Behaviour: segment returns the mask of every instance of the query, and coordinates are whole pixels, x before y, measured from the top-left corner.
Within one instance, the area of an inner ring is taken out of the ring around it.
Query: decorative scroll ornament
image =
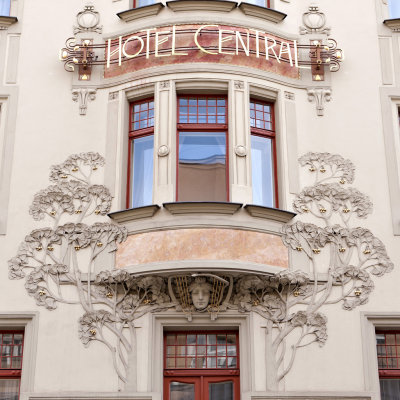
[[[37,222],[49,217],[54,226],[34,229],[22,242],[15,257],[9,260],[9,279],[25,279],[25,289],[38,305],[54,311],[59,303],[80,304],[85,312],[79,320],[79,337],[85,347],[94,341],[100,342],[110,349],[115,370],[126,391],[137,392],[136,349],[136,321],[146,314],[167,311],[181,313],[191,320],[198,315],[208,314],[213,321],[223,312],[256,313],[265,320],[265,355],[268,390],[278,390],[282,379],[290,372],[299,349],[317,343],[321,346],[327,341],[327,319],[320,310],[326,305],[341,303],[344,310],[350,310],[367,303],[374,288],[373,278],[383,276],[394,268],[382,242],[367,228],[351,227],[352,218],[366,218],[372,211],[372,203],[368,197],[353,187],[343,186],[354,181],[354,165],[343,157],[327,153],[307,153],[298,160],[315,179],[313,186],[308,186],[296,197],[293,206],[300,215],[306,213],[321,221],[321,226],[300,221],[283,226],[281,239],[291,251],[304,253],[309,262],[310,273],[284,270],[273,275],[209,272],[154,275],[132,275],[125,270],[112,270],[109,264],[104,271],[94,273],[93,264],[102,256],[117,249],[117,244],[126,240],[127,232],[125,228],[101,220],[91,225],[82,222],[87,217],[105,216],[110,210],[112,198],[108,189],[92,182],[96,172],[106,161],[97,153],[90,152],[72,155],[64,162],[51,168],[50,179],[54,184],[35,194],[30,213]],[[291,347],[285,346],[289,335],[294,342]]]
[[[300,26],[300,34],[304,35],[305,34],[325,34],[330,35],[331,28],[326,26],[326,17],[324,13],[320,12],[318,6],[310,6],[308,12],[304,13],[302,18],[304,26]]]
[[[323,116],[324,114],[324,108],[325,102],[329,102],[331,101],[331,97],[332,91],[330,88],[314,88],[312,89],[308,89],[307,92],[309,102],[315,102],[316,106],[317,117],[318,116]]]
[[[77,26],[74,26],[74,34],[91,32],[102,33],[102,26],[99,26],[100,20],[100,14],[95,10],[94,6],[90,5],[86,5],[83,10],[77,14]]]
[[[88,101],[94,101],[96,98],[96,89],[86,88],[78,88],[80,89],[76,89],[72,90],[72,100],[79,103],[79,111],[80,115],[86,115]]]

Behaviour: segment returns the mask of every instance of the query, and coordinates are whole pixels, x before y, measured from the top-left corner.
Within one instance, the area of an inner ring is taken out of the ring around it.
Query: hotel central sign
[[[301,68],[311,69],[313,80],[323,80],[325,67],[329,66],[331,71],[339,70],[342,54],[341,50],[337,49],[335,40],[330,38],[323,42],[317,39],[305,44],[256,29],[216,24],[185,24],[151,28],[112,38],[101,44],[94,43],[89,39],[83,39],[80,44],[76,38],[67,39],[66,46],[61,50],[60,57],[67,71],[75,71],[75,66],[79,66],[79,80],[90,80],[92,65],[104,65],[104,78],[114,78],[146,69],[167,65],[220,63],[241,67],[258,69],[294,79],[299,79]]]
[[[135,33],[108,40],[106,44],[106,53],[105,78],[109,78],[159,65],[193,63],[218,63],[257,68],[293,78],[298,78],[299,74],[298,48],[296,40],[289,40],[254,29],[211,24],[205,25],[175,25],[167,27],[146,29]]]

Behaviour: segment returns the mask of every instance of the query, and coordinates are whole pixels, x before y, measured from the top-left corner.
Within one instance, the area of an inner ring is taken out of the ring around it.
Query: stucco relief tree
[[[104,265],[104,271],[95,274],[95,261],[105,252],[114,252],[118,244],[126,239],[126,229],[105,221],[86,224],[83,220],[92,220],[106,215],[110,210],[112,198],[109,191],[105,186],[92,183],[94,175],[98,169],[104,165],[105,161],[98,153],[82,153],[70,156],[64,163],[51,167],[50,179],[54,184],[37,193],[30,208],[30,213],[37,222],[48,218],[53,221],[52,226],[36,229],[26,236],[19,248],[17,255],[9,261],[9,278],[14,279],[26,278],[25,287],[29,295],[33,297],[37,304],[51,310],[56,308],[58,302],[70,304],[81,304],[85,312],[79,321],[79,336],[83,344],[87,345],[92,341],[102,342],[111,352],[115,369],[121,381],[131,390],[136,390],[135,356],[135,320],[148,311],[159,309],[159,303],[164,302],[163,308],[169,308],[169,296],[161,293],[165,291],[163,278],[133,277],[125,271],[111,270],[112,266]]]
[[[278,274],[274,277],[247,277],[238,282],[237,288],[242,287],[241,294],[236,297],[240,309],[256,311],[267,320],[266,350],[267,382],[269,389],[274,390],[278,389],[279,383],[292,368],[297,350],[317,341],[321,346],[327,341],[327,319],[320,310],[326,305],[340,303],[345,310],[351,310],[358,306],[366,303],[374,287],[373,276],[381,276],[393,270],[393,264],[388,256],[384,245],[369,229],[351,226],[354,218],[366,218],[372,211],[372,201],[357,189],[346,186],[354,181],[354,164],[340,156],[327,153],[308,153],[299,159],[301,166],[308,168],[310,174],[315,176],[314,185],[304,188],[296,197],[293,204],[295,211],[303,215],[309,215],[309,220],[320,221],[320,224],[299,221],[283,226],[283,242],[295,252],[301,252],[306,255],[310,273],[296,271]],[[296,270],[296,264],[291,267]],[[288,349],[286,343],[291,343]]]
[[[136,391],[136,320],[149,312],[173,310],[186,316],[190,321],[195,314],[209,313],[211,323],[223,312],[254,312],[265,318],[267,383],[269,389],[277,390],[281,381],[291,370],[298,350],[315,342],[323,345],[327,339],[327,320],[320,309],[329,304],[340,303],[347,311],[367,302],[374,286],[372,278],[390,272],[393,267],[382,242],[367,229],[350,226],[354,218],[366,218],[372,211],[372,204],[368,197],[352,187],[344,186],[354,181],[354,165],[340,156],[326,153],[308,153],[299,160],[315,177],[314,185],[306,188],[295,198],[294,207],[299,214],[304,214],[320,224],[298,221],[283,227],[283,242],[294,251],[305,253],[310,270],[296,271],[296,264],[290,270],[271,275],[230,273],[218,274],[215,270],[211,273],[193,274],[184,271],[177,276],[133,275],[124,270],[113,270],[103,253],[116,251],[118,244],[126,239],[126,230],[104,219],[111,206],[111,195],[106,187],[93,183],[94,174],[106,162],[98,153],[83,153],[69,157],[64,163],[51,167],[50,179],[54,184],[36,194],[30,209],[31,216],[37,221],[52,219],[52,226],[36,229],[26,236],[19,248],[17,255],[9,261],[9,275],[11,279],[25,279],[25,288],[39,306],[54,310],[58,303],[80,304],[85,311],[79,320],[79,338],[86,347],[92,342],[100,342],[111,352],[115,370],[126,391]]]

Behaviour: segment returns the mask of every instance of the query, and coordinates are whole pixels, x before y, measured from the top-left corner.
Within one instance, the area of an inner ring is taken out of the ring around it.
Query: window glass
[[[134,0],[134,8],[142,7],[150,5],[155,3],[159,1],[157,0]]]
[[[23,346],[23,332],[4,331],[0,331],[0,399],[15,400],[19,400],[19,392],[22,366]]]
[[[268,6],[269,1],[263,0],[245,0],[242,2],[252,4],[264,7],[268,7],[269,5]]]
[[[376,332],[377,355],[380,382],[381,398],[383,400],[400,400],[400,332],[397,331]]]
[[[266,206],[267,207],[273,207],[275,195],[274,190],[273,154],[272,153],[272,142],[269,138],[252,135],[251,140],[252,179],[253,197],[253,204]]]
[[[0,0],[0,16],[9,16],[10,14],[10,0]]]
[[[202,132],[179,132],[179,154],[178,177],[178,197],[179,201],[226,201],[227,197],[226,178],[226,132],[218,132],[204,131]]]
[[[195,386],[194,384],[175,382],[171,382],[170,387],[170,400],[195,400]]]
[[[389,0],[389,12],[390,18],[400,18],[400,1],[398,0]]]
[[[234,369],[238,368],[238,364],[237,359],[238,353],[236,337],[236,333],[202,334],[183,334],[167,333],[166,338],[167,351],[166,354],[166,369],[214,369],[218,368],[223,369]],[[218,393],[217,386],[214,392]]]
[[[129,201],[128,207],[139,207],[152,204],[153,192],[153,164],[154,158],[153,154],[154,148],[154,103],[153,99],[148,99],[131,104],[131,123],[129,135],[130,143]]]
[[[252,134],[251,139],[252,180],[253,199],[252,204],[270,207],[276,207],[276,187],[274,166],[275,154],[275,136],[273,114],[273,105],[269,103],[265,103],[260,101],[250,101],[250,125]]]
[[[153,180],[153,161],[154,135],[137,138],[132,141],[133,176],[132,181],[132,207],[139,207],[152,204]]]
[[[210,383],[209,386],[209,399],[212,400],[233,400],[234,396],[233,395],[233,382],[231,381],[226,381],[228,382]]]

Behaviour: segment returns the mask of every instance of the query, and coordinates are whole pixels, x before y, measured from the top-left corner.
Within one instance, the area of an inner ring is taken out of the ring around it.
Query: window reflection
[[[195,386],[194,384],[175,382],[171,382],[170,387],[170,400],[195,400]]]
[[[9,16],[10,14],[10,1],[12,0],[0,0],[0,16]]]
[[[209,399],[212,400],[232,400],[234,399],[233,394],[233,383],[232,381],[228,381],[226,382],[214,383],[210,383],[209,386]]]
[[[134,0],[134,8],[142,7],[157,3],[159,1],[157,0]]]
[[[139,207],[152,204],[153,176],[153,158],[154,136],[152,135],[134,139],[132,143],[133,173],[132,182],[132,207]]]
[[[389,12],[390,18],[400,18],[400,1],[398,0],[389,0]]]
[[[253,199],[253,204],[269,207],[273,207],[275,194],[274,191],[273,163],[272,140],[268,138],[252,135],[251,140],[252,177]]]
[[[226,132],[179,132],[179,154],[178,177],[178,197],[179,201],[226,201],[227,196],[226,179]]]

